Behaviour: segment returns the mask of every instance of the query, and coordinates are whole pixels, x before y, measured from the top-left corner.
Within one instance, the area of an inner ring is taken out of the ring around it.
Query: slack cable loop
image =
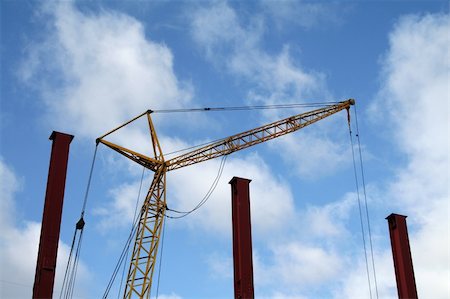
[[[217,175],[205,196],[203,198],[194,208],[189,211],[180,211],[172,209],[171,209],[167,207],[167,211],[171,211],[175,213],[181,214],[183,215],[177,216],[173,216],[165,215],[165,217],[172,219],[179,219],[185,217],[193,212],[197,210],[206,203],[214,191],[217,186],[224,169],[225,164],[227,156],[226,154],[222,159],[219,168]]]
[[[359,192],[359,185],[357,173],[355,157],[353,141],[351,127],[349,124],[349,134],[352,152],[353,164],[355,181],[357,196],[359,212],[362,237],[366,267],[367,279],[368,280],[369,292],[370,298],[372,299],[372,292],[371,285],[369,268],[368,263],[367,251],[366,247],[365,234],[363,220],[362,212],[361,203]]]

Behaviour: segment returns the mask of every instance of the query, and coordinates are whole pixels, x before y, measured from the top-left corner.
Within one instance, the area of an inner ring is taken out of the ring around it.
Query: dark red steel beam
[[[49,139],[53,141],[52,146],[48,177],[42,223],[38,255],[33,290],[33,299],[43,299],[52,298],[56,268],[57,253],[63,204],[66,176],[70,143],[75,136],[53,131]]]
[[[396,214],[392,214],[387,217],[389,227],[392,251],[397,285],[398,295],[400,299],[417,299],[418,297],[415,281],[414,272],[411,254],[408,234],[406,220],[406,216]]]
[[[251,224],[250,207],[249,184],[252,180],[237,177],[233,177],[230,182],[232,189],[232,221],[234,273],[234,291],[236,299],[254,299],[254,294],[253,269],[252,254]]]

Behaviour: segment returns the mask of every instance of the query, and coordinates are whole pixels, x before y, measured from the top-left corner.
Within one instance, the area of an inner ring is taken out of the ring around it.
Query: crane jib
[[[97,143],[102,143],[128,158],[153,171],[154,177],[140,212],[136,230],[135,241],[131,255],[131,259],[123,298],[150,298],[150,294],[160,238],[167,208],[166,201],[166,172],[231,154],[235,152],[299,130],[336,113],[346,108],[349,116],[349,107],[355,104],[353,98],[345,101],[283,119],[237,134],[218,140],[166,161],[159,142],[151,117],[152,110],[147,111],[104,135],[96,140]],[[153,151],[153,157],[141,154],[103,139],[110,134],[129,124],[144,115],[147,116]]]

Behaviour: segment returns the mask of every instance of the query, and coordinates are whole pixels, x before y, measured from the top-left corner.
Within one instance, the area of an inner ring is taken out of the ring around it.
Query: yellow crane
[[[298,130],[345,109],[349,115],[350,106],[356,102],[352,99],[341,102],[308,112],[299,114],[250,130],[224,138],[173,158],[165,160],[151,117],[153,111],[149,110],[98,138],[97,142],[105,145],[154,172],[154,177],[140,211],[133,250],[123,298],[150,298],[150,292],[152,284],[152,279],[155,267],[162,226],[167,208],[166,201],[166,174],[170,171],[226,155],[287,134]],[[152,157],[131,150],[108,141],[103,138],[143,116],[147,118],[152,145],[153,153]]]

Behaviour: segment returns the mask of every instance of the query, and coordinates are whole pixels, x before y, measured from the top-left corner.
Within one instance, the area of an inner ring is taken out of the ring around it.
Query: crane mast
[[[342,110],[346,109],[349,117],[349,107],[355,104],[353,98],[345,101],[308,112],[299,114],[250,130],[221,139],[168,160],[165,160],[151,117],[151,109],[145,112],[97,139],[97,143],[102,143],[130,159],[154,172],[154,177],[140,211],[138,224],[123,298],[150,298],[150,293],[164,218],[167,209],[166,200],[166,176],[167,172],[233,153],[296,131],[334,114]],[[147,119],[152,143],[153,157],[142,154],[105,140],[105,137],[144,115]]]

